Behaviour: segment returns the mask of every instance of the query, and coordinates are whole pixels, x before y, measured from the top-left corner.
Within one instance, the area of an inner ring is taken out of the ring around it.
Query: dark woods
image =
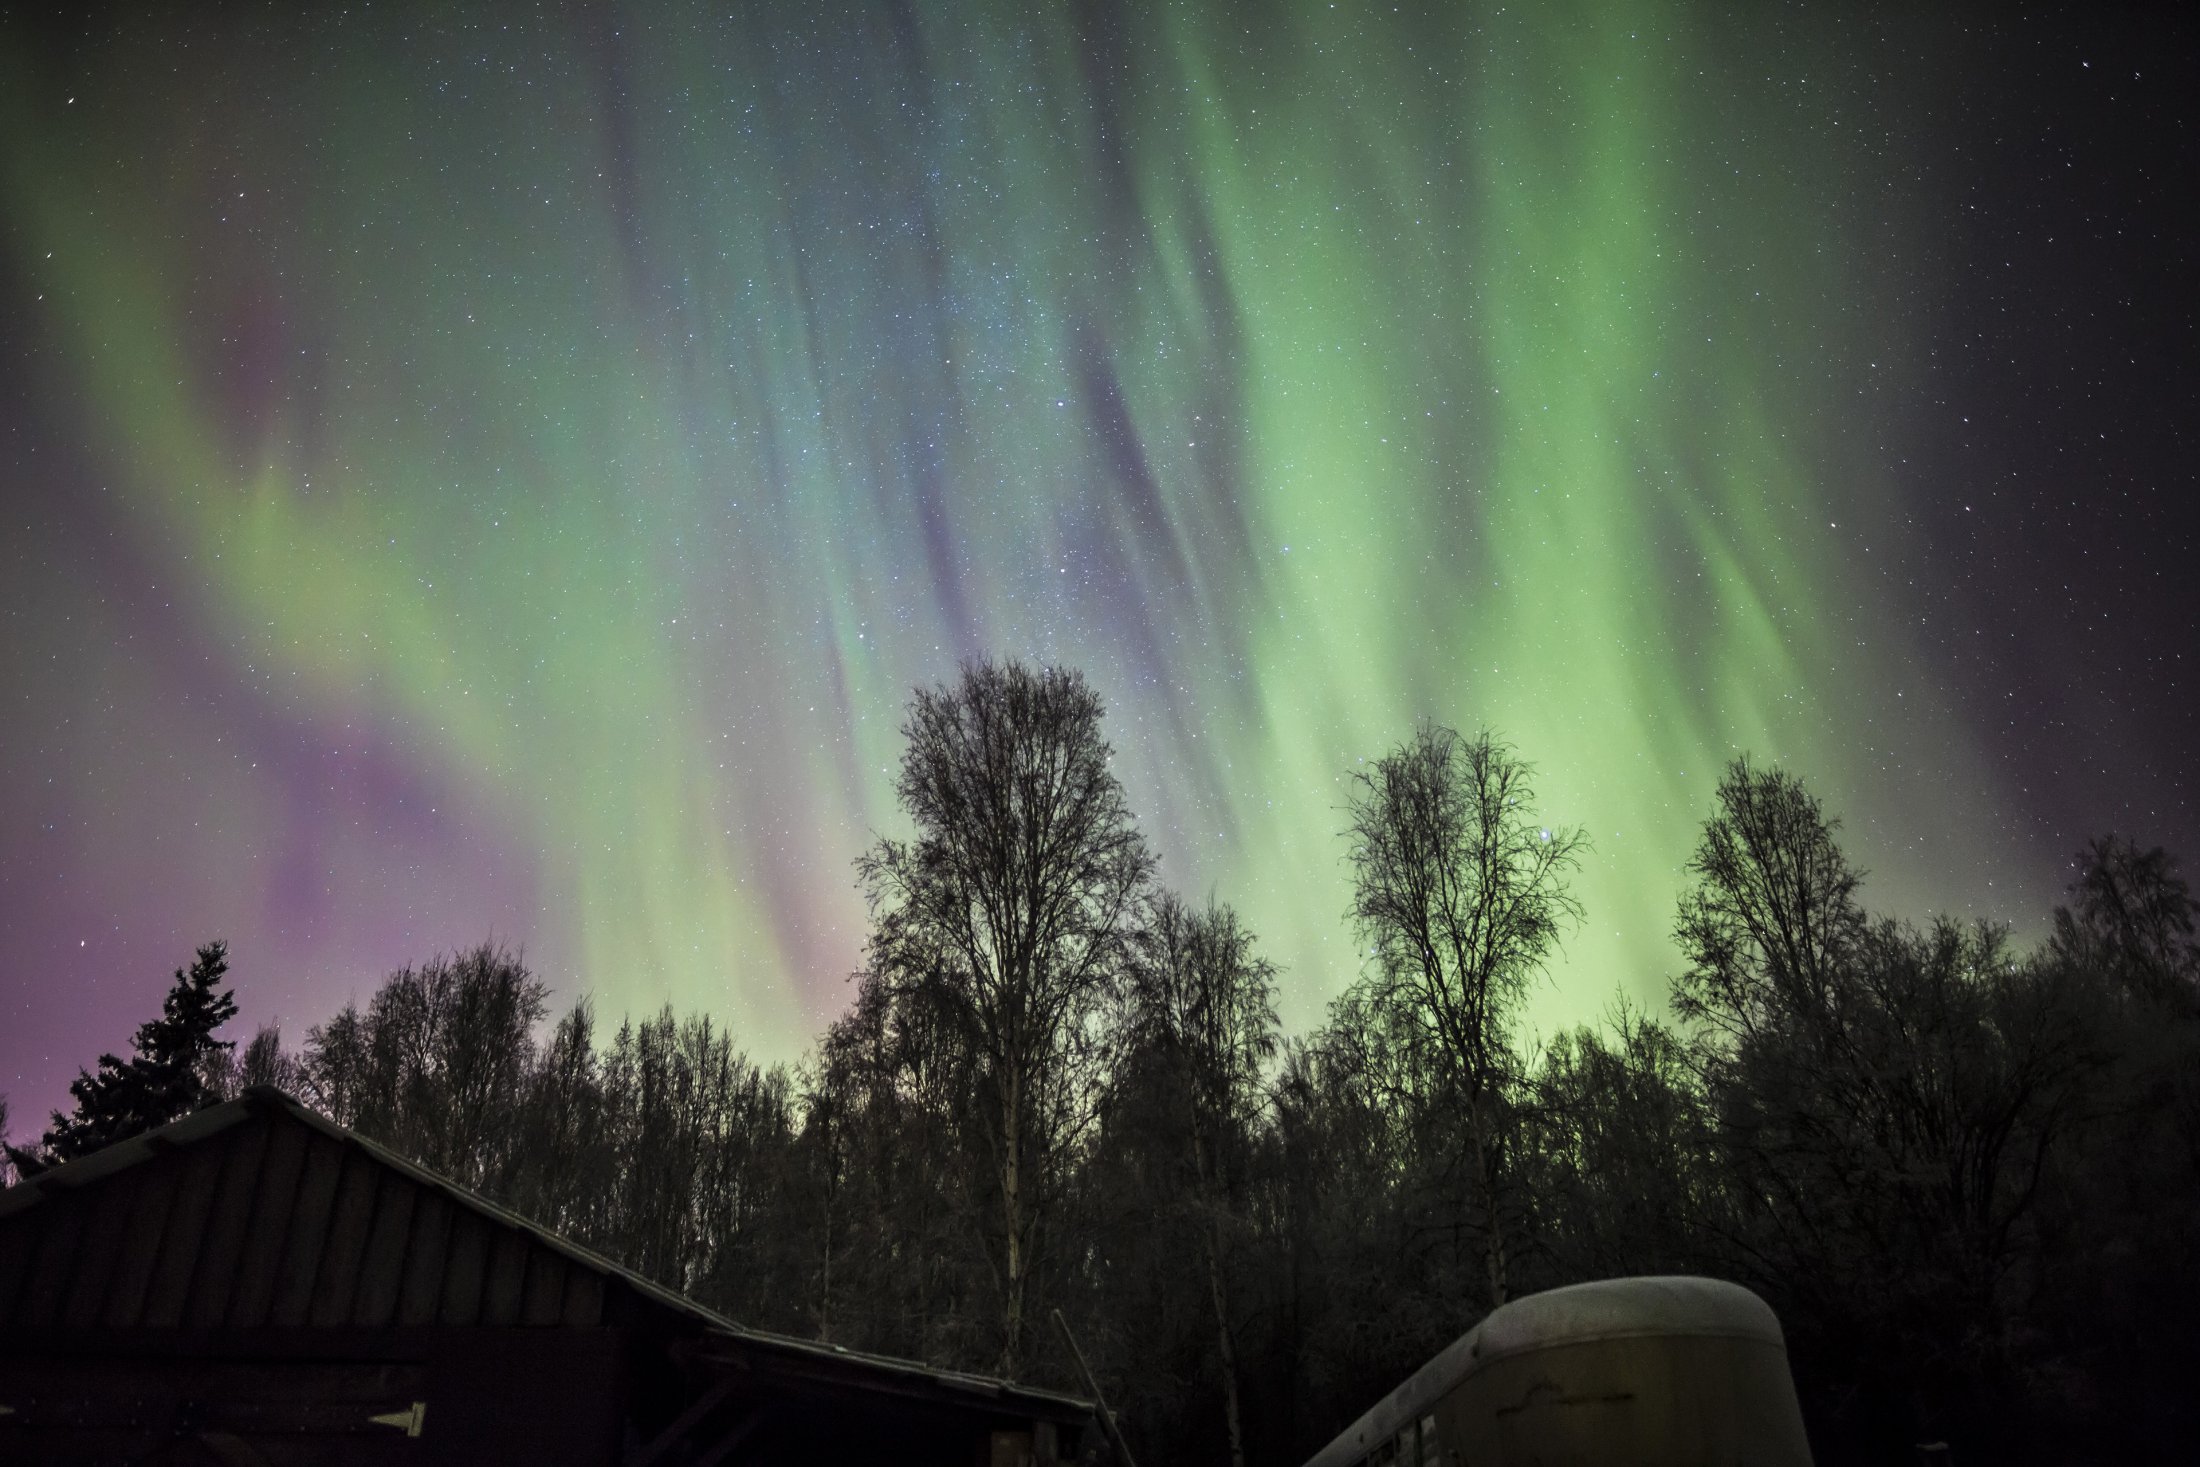
[[[1311,1036],[1279,1033],[1273,969],[1231,908],[1163,891],[1110,767],[1098,700],[1075,673],[983,665],[913,704],[897,791],[914,833],[876,845],[859,872],[874,911],[869,971],[805,1065],[761,1070],[711,1020],[663,1014],[602,1032],[585,1000],[546,1028],[548,993],[514,954],[491,946],[402,971],[286,1051],[271,1031],[235,1052],[210,1037],[229,1010],[211,946],[126,1061],[104,1058],[30,1167],[252,1083],[279,1083],[366,1134],[750,1325],[1065,1386],[1074,1381],[1044,1317],[1058,1306],[1076,1329],[1143,1462],[1296,1463],[1502,1298],[1590,1277],[1685,1270],[1740,1279],[1780,1311],[1821,1462],[1908,1460],[1919,1442],[1947,1441],[1961,1461],[2163,1457],[2194,1431],[2185,1340],[2200,1288],[2200,969],[2189,890],[2166,854],[2096,841],[2046,943],[2022,953],[1993,925],[1910,925],[1869,914],[1833,821],[1794,777],[1737,761],[1720,782],[1678,905],[1674,1024],[1633,1011],[1532,1046],[1516,1012],[1579,913],[1566,885],[1586,842],[1538,815],[1530,767],[1496,740],[1425,728],[1355,779],[1345,817],[1356,929],[1369,965]]]

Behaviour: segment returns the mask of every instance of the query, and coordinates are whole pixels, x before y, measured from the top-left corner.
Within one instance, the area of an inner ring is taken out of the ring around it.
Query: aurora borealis
[[[1592,834],[1578,890],[1589,912],[1533,1012],[1544,1029],[1662,994],[1679,872],[1720,763],[1742,749],[1800,770],[1839,812],[1879,904],[2041,920],[2080,838],[2111,827],[2200,856],[2191,787],[2194,519],[2190,81],[2143,14],[2103,31],[1834,10],[1744,18],[1685,5],[1089,5],[389,6],[302,15],[151,6],[0,23],[0,542],[6,710],[0,717],[0,1081],[21,1125],[144,1015],[196,940],[227,936],[245,1019],[302,1031],[396,965],[493,934],[524,947],[561,1002],[588,990],[606,1015],[673,1004],[724,1013],[759,1057],[794,1058],[845,998],[865,922],[850,863],[874,831],[898,829],[887,779],[907,690],[982,652],[1079,665],[1100,689],[1131,796],[1173,884],[1235,903],[1285,970],[1286,1021],[1304,1026],[1357,970],[1345,913],[1341,777],[1426,719],[1498,729],[1539,766],[1545,813]]]

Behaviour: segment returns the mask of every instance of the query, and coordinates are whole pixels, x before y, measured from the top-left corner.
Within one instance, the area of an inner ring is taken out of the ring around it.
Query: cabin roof
[[[771,1374],[1070,1424],[1088,1421],[1092,1407],[1074,1396],[748,1328],[427,1170],[327,1119],[276,1088],[254,1087],[240,1096],[0,1191],[0,1337],[56,1337],[109,1331],[415,1327],[630,1328],[692,1336],[700,1354]]]

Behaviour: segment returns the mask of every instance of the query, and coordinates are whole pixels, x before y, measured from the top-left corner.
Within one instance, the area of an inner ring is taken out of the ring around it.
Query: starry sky
[[[12,7],[0,12],[0,1078],[22,1132],[101,1049],[124,1046],[197,940],[227,936],[245,1023],[280,1021],[292,1040],[392,967],[489,936],[521,946],[563,1004],[586,990],[606,1015],[674,1005],[725,1015],[759,1058],[794,1059],[846,1000],[865,925],[850,863],[875,833],[901,830],[889,786],[907,694],[983,653],[1075,664],[1101,691],[1121,772],[1170,883],[1237,904],[1285,972],[1285,1020],[1303,1028],[1356,973],[1340,835],[1346,775],[1427,719],[1498,730],[1539,766],[1543,814],[1591,833],[1577,889],[1589,913],[1527,1015],[1541,1031],[1663,996],[1680,872],[1723,760],[1744,749],[1799,770],[1838,812],[1880,908],[1999,915],[2037,932],[2085,835],[2111,828],[2200,857],[2196,459],[2195,30],[2165,9],[1555,3],[805,4]]]

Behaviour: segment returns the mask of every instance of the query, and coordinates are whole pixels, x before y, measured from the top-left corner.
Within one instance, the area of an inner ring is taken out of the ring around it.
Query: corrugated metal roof
[[[339,1127],[278,1090],[263,1087],[0,1192],[0,1330],[16,1335],[150,1329],[210,1330],[416,1326],[592,1327],[670,1318],[717,1340],[716,1352],[762,1356],[781,1369],[963,1399],[985,1399],[1047,1419],[1082,1421],[1092,1408],[1077,1397],[745,1328]]]
[[[24,1331],[163,1328],[343,1327],[440,1324],[458,1326],[590,1326],[623,1321],[638,1280],[332,1124],[276,1091],[257,1091],[0,1192],[0,1328]],[[652,1302],[692,1309],[674,1296]]]

